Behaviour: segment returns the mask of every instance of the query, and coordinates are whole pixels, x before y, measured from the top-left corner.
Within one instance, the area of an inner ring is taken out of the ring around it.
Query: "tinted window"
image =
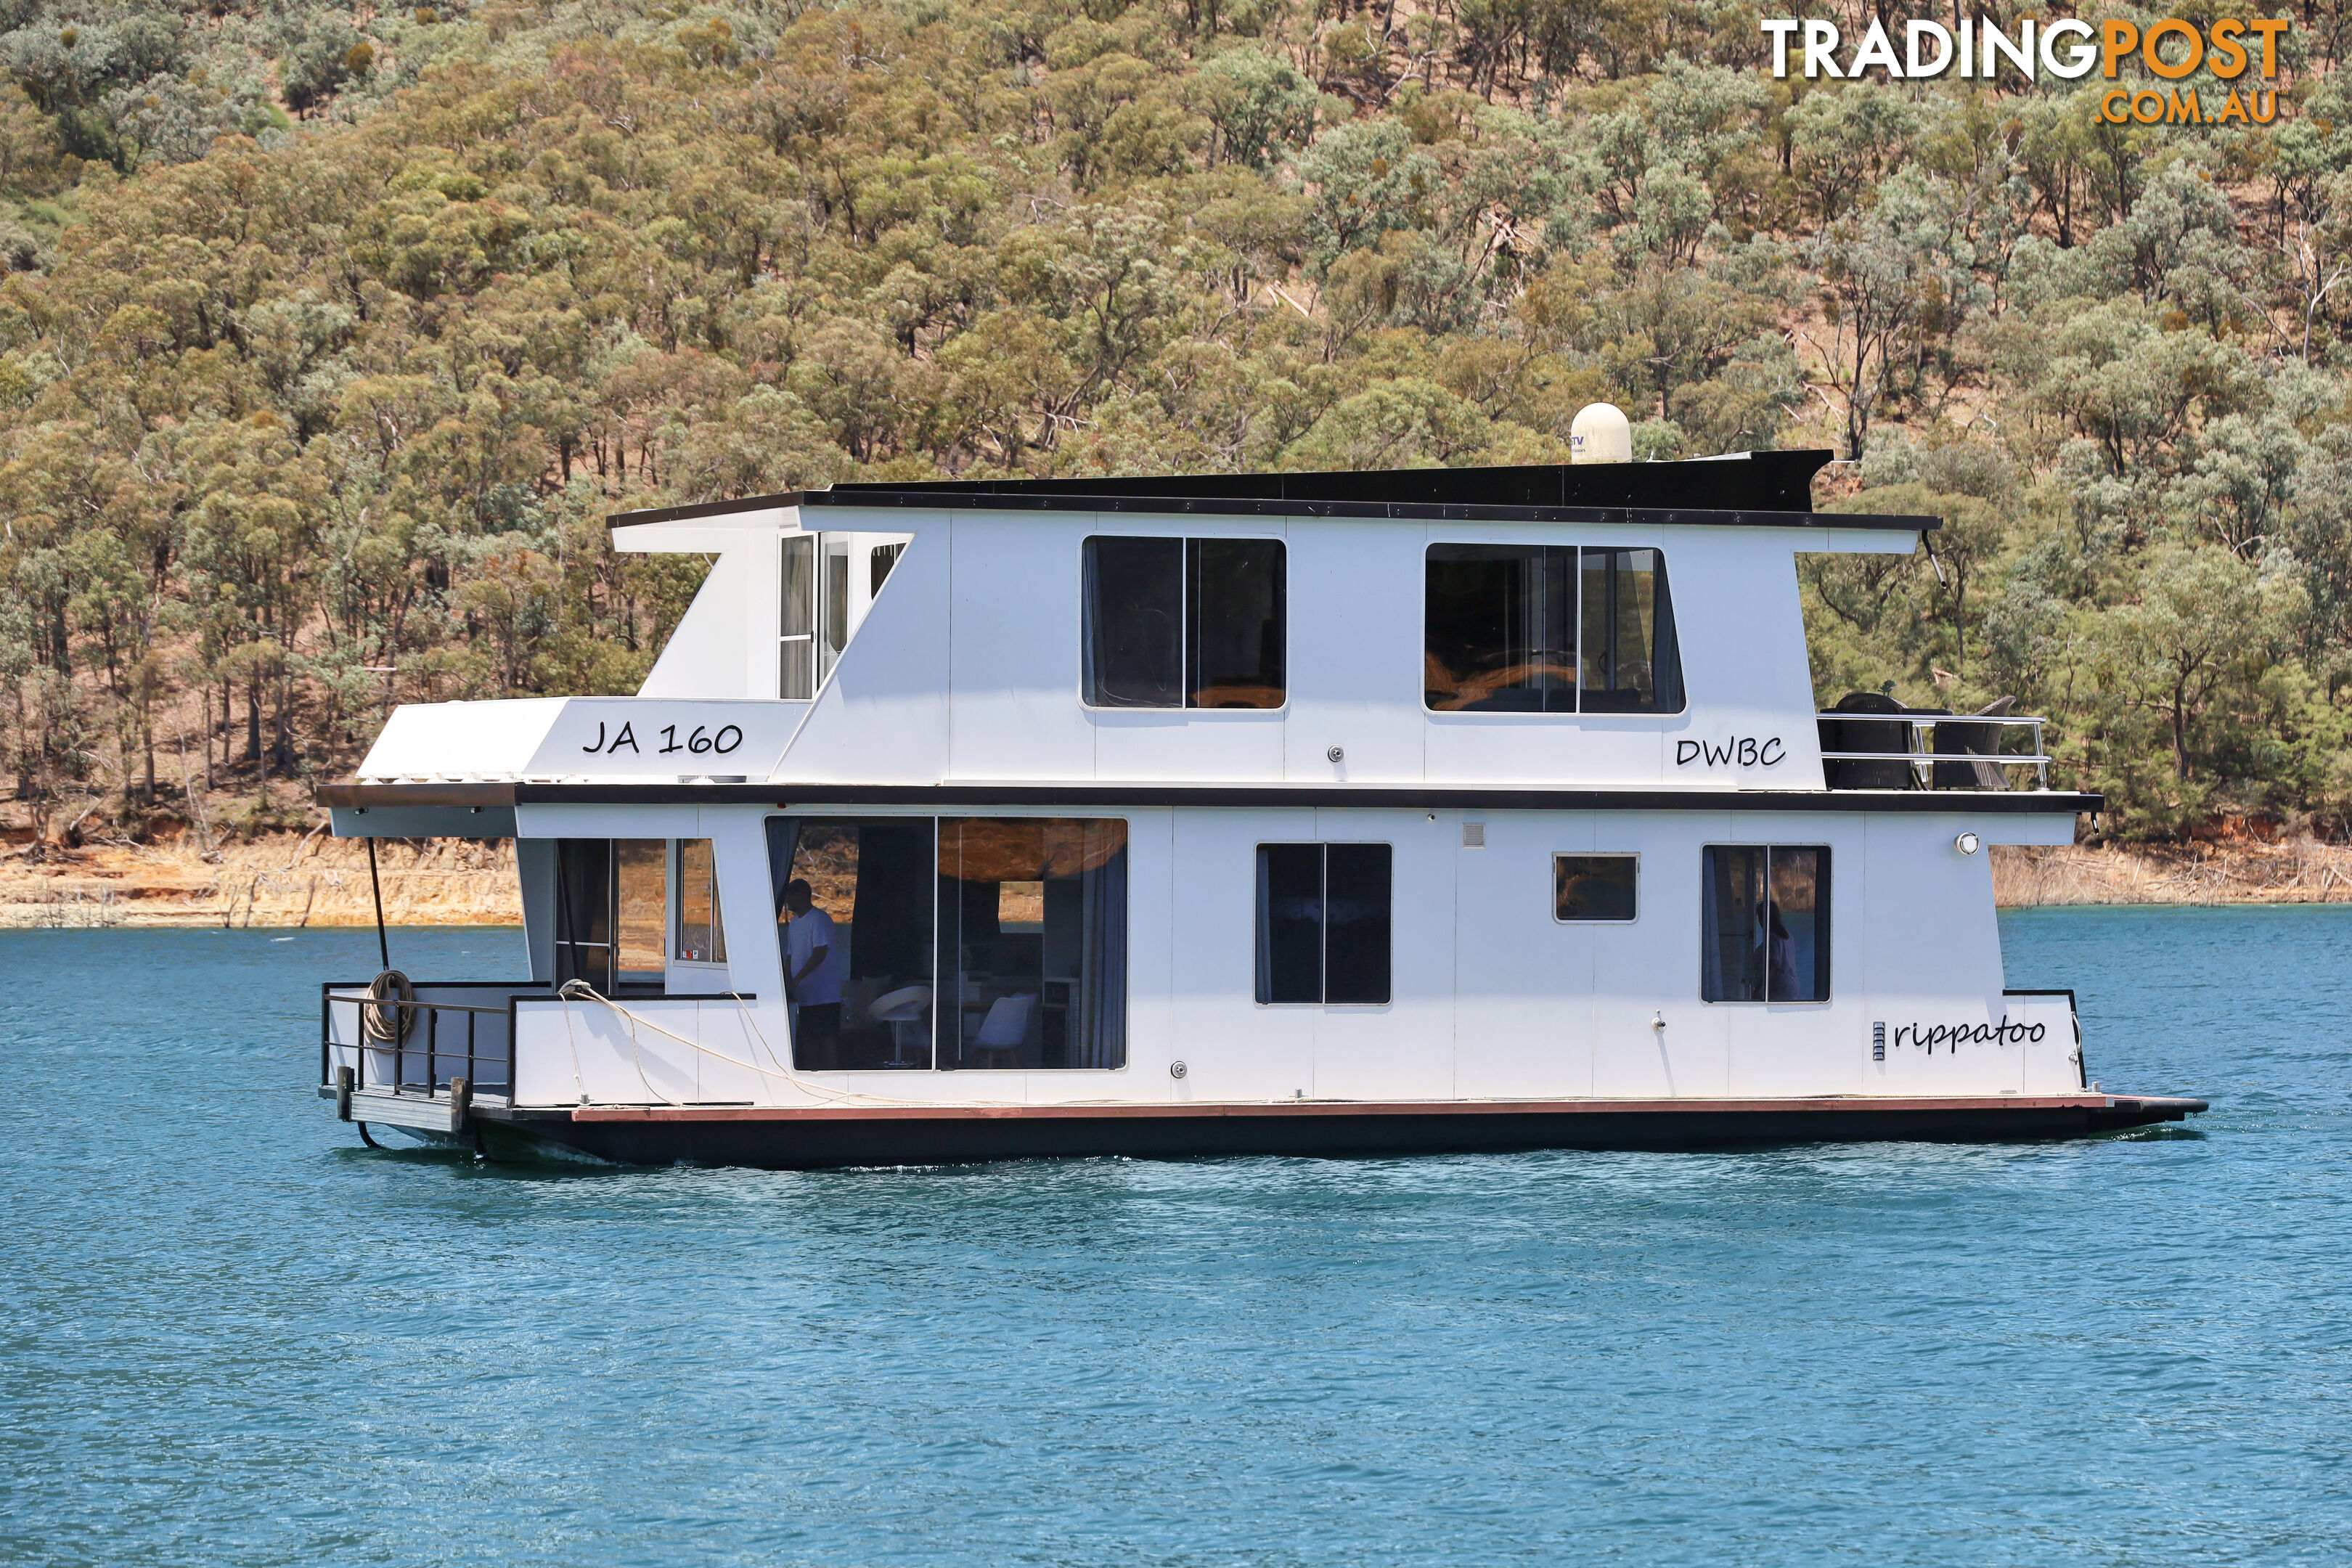
[[[1555,918],[1563,922],[1630,921],[1636,918],[1638,858],[1631,855],[1555,855]]]
[[[1322,998],[1324,847],[1319,844],[1261,845],[1257,867],[1257,1001],[1266,1004],[1319,1003]]]
[[[792,1051],[800,1070],[929,1068],[933,1065],[935,846],[933,821],[928,817],[868,819],[779,818],[767,822],[771,878],[787,974],[787,997],[794,1005]],[[809,884],[809,910],[796,916],[788,891],[795,879]],[[824,915],[793,936],[793,924],[820,911]],[[808,973],[797,987],[789,977],[796,965]]]
[[[849,628],[850,564],[846,541],[828,536],[824,541],[823,585],[820,622],[821,635],[821,679],[829,678],[846,642]]]
[[[1124,1066],[1127,902],[1124,819],[946,819],[940,824],[938,906],[940,912],[939,1063],[940,1068],[1113,1068]]]
[[[1551,546],[1433,544],[1425,562],[1424,700],[1433,711],[1678,712],[1683,705],[1681,673],[1663,561],[1658,551]]]
[[[1580,625],[1581,708],[1588,712],[1675,712],[1683,708],[1678,653],[1662,558],[1657,551],[1589,549],[1582,552]]]
[[[1703,910],[1702,998],[1711,1002],[1822,1002],[1830,995],[1830,850],[1818,847],[1707,846],[1703,856]]]
[[[1384,1004],[1391,999],[1391,847],[1385,844],[1335,844],[1327,847],[1325,909],[1325,1002],[1335,1004]]]
[[[713,840],[689,839],[678,842],[678,909],[674,952],[677,959],[686,962],[720,963],[726,963],[724,930],[719,912]]]
[[[1083,607],[1084,686],[1087,702],[1098,707],[1279,708],[1286,691],[1285,552],[1280,541],[1130,538],[1102,536],[1086,541]]]
[[[1087,701],[1099,707],[1175,707],[1182,705],[1183,595],[1183,541],[1176,539],[1099,537],[1086,541],[1085,638]]]
[[[780,612],[779,697],[787,700],[810,700],[814,694],[816,680],[816,537],[804,534],[783,539]]]
[[[1259,846],[1257,863],[1256,1000],[1264,1004],[1385,1004],[1391,997],[1391,847],[1384,844],[1276,844]]]
[[[667,842],[658,839],[614,841],[617,966],[621,978],[659,983],[665,976],[664,936],[667,920]]]
[[[556,952],[558,981],[581,978],[601,992],[609,992],[614,984],[614,886],[613,842],[605,839],[560,839],[557,853]]]
[[[1280,542],[1261,540],[1195,540],[1188,542],[1189,616],[1187,629],[1188,705],[1205,708],[1281,708],[1285,700],[1285,550]]]
[[[1425,700],[1437,710],[1573,711],[1576,684],[1574,605],[1570,585],[1575,552],[1559,548],[1443,544],[1430,546],[1426,559]]]

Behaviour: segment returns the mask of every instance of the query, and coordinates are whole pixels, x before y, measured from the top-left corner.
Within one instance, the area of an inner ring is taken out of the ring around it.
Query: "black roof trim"
[[[688,505],[637,510],[608,515],[607,527],[683,521],[756,510],[794,507],[803,504],[810,492],[790,491]]]
[[[884,508],[1127,512],[1171,515],[1304,517],[1595,524],[1610,526],[1687,526],[1869,529],[1919,532],[1939,529],[1941,520],[1931,516],[1727,510],[1586,507],[1521,507],[1502,505],[1181,498],[1045,494],[975,494],[944,497],[934,493],[881,489],[846,493],[838,489],[804,495],[800,504],[807,507],[863,506]]]
[[[1065,479],[954,480],[835,486],[829,496],[893,491],[950,497],[1006,496],[1065,496],[1179,500],[1535,508],[1613,507],[1810,512],[1811,479],[1834,455],[1824,448],[1748,453],[1725,458],[1664,462],[1574,465],[1552,464],[1455,468]]]
[[[319,805],[347,807],[485,804],[494,795],[498,804],[770,804],[781,808],[797,805],[925,805],[946,811],[992,806],[1015,807],[1283,806],[1550,810],[1867,811],[1958,815],[2079,814],[2105,809],[2099,795],[2038,791],[1885,791],[1566,790],[1451,786],[1068,784],[972,784],[933,785],[646,783],[340,784],[319,786]]]
[[[1768,527],[1870,528],[1923,532],[1941,526],[1936,518],[1817,512],[1811,509],[1811,479],[1832,457],[1827,450],[1813,449],[1666,462],[1255,474],[849,483],[831,488],[614,514],[612,526],[682,521],[778,507],[956,508],[1183,514]]]

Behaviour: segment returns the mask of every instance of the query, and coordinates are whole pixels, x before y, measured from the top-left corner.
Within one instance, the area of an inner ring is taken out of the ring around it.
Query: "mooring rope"
[[[566,981],[558,994],[564,1002],[569,1030],[569,1003],[574,1000],[593,1001],[608,1008],[628,1025],[634,1059],[637,1049],[635,1028],[640,1026],[711,1058],[771,1079],[778,1079],[823,1102],[882,1104],[909,1107],[940,1106],[940,1100],[898,1098],[836,1088],[814,1081],[795,1069],[785,1068],[740,994],[729,992],[753,1037],[776,1068],[767,1068],[732,1056],[676,1032],[601,994],[583,980]],[[641,1058],[635,1058],[648,1094],[681,1109],[685,1104],[656,1090],[646,1078]],[[1015,1108],[1024,1101],[960,1100],[955,1104]]]

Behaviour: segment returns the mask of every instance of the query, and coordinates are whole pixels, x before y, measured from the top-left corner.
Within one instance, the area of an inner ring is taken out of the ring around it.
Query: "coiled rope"
[[[363,1037],[372,1044],[383,1047],[404,1042],[415,1026],[415,990],[407,976],[396,969],[385,968],[369,984],[360,1011]]]

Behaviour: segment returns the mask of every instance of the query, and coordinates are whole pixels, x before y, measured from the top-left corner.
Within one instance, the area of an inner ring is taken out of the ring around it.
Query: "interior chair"
[[[931,987],[919,984],[902,987],[879,995],[868,1006],[868,1016],[876,1022],[887,1024],[891,1027],[892,1059],[882,1065],[891,1068],[907,1068],[926,1065],[915,1057],[925,1054],[927,1028],[925,1019],[934,996]]]
[[[993,1003],[967,1047],[974,1058],[984,1056],[996,1058],[974,1064],[986,1066],[1018,1066],[1018,1053],[1026,1038],[1030,1018],[1037,997],[1033,994],[1019,994],[1001,997]]]

